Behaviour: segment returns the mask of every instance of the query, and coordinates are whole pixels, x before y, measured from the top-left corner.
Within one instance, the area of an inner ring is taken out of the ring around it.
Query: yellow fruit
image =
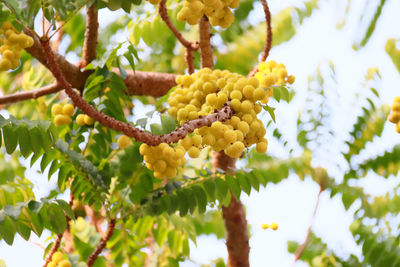
[[[271,223],[270,228],[275,231],[276,230],[278,229],[278,224],[276,223]]]
[[[262,229],[268,229],[269,227],[269,225],[267,224],[262,224],[261,228],[262,226]]]
[[[61,105],[59,104],[54,104],[51,109],[51,115],[54,116],[60,114],[62,114],[62,109],[63,109]]]
[[[11,64],[10,60],[9,60],[5,58],[1,58],[0,61],[0,71],[5,71],[11,69]]]
[[[49,267],[57,267],[57,264],[53,262],[51,262],[46,266]]]
[[[393,112],[389,115],[388,120],[393,123],[398,123],[396,122],[400,121],[400,112],[397,112],[395,111]]]
[[[92,125],[94,123],[94,119],[87,115],[85,115],[84,120],[85,124],[90,125]]]
[[[258,144],[257,142],[256,149],[258,153],[264,153],[266,152],[268,147],[268,143],[266,142],[259,142]]]
[[[74,106],[71,104],[67,104],[63,106],[62,111],[63,114],[68,116],[72,116],[74,112]]]
[[[62,126],[70,123],[71,122],[71,118],[68,116],[60,114],[59,114],[55,116],[54,120],[54,124],[57,126]]]
[[[65,260],[67,259],[63,260],[58,263],[58,267],[71,267],[71,263],[67,260]]]
[[[121,135],[118,139],[117,141],[118,145],[121,149],[123,149],[127,147],[132,144],[132,142],[130,138],[131,137],[129,137],[125,135]]]
[[[400,124],[398,123],[397,122],[395,129],[397,133],[400,133]]]
[[[52,255],[52,262],[56,263],[56,264],[60,262],[64,259],[64,257],[63,253],[62,253],[58,251],[56,252]]]
[[[192,158],[197,158],[199,155],[200,154],[200,150],[196,147],[190,147],[188,151],[188,155]]]
[[[394,102],[392,105],[391,109],[393,110],[391,111],[395,111],[400,112],[400,103],[398,102]]]
[[[84,126],[85,124],[85,116],[87,115],[83,114],[78,114],[80,115],[77,115],[76,119],[76,123],[81,126]]]

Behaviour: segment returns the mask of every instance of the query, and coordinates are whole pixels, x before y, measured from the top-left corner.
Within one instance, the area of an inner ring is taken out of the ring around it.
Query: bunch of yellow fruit
[[[262,224],[262,229],[267,229],[269,228],[275,231],[277,230],[279,226],[278,225],[277,223],[271,223],[270,225],[266,224]]]
[[[161,179],[164,178],[172,178],[176,176],[177,172],[177,168],[184,165],[185,161],[184,155],[186,151],[183,147],[179,145],[172,147],[165,143],[161,143],[160,145],[156,146],[149,146],[146,144],[142,144],[139,149],[141,155],[143,155],[147,168],[154,171],[154,176]]]
[[[77,115],[76,119],[76,123],[81,126],[88,125],[92,125],[94,123],[94,119],[89,116],[85,114],[80,114],[78,115]]]
[[[71,264],[69,260],[65,258],[64,254],[58,251],[54,253],[52,257],[52,261],[46,266],[48,267],[71,267]]]
[[[71,116],[73,115],[74,111],[74,106],[71,104],[66,104],[64,105],[60,104],[54,104],[51,109],[51,113],[54,118],[54,124],[57,126],[61,126],[69,124],[71,121]]]
[[[4,22],[0,30],[0,52],[1,56],[0,61],[0,71],[6,71],[4,70],[14,69],[18,67],[21,55],[22,49],[30,47],[35,43],[31,37],[17,31],[10,22]],[[3,46],[1,44],[4,42]]]
[[[240,0],[185,0],[183,7],[179,12],[177,16],[177,19],[182,22],[187,22],[191,25],[195,25],[199,20],[199,19],[205,15],[209,18],[211,25],[216,26],[220,26],[226,28],[230,26],[234,20],[234,16],[230,8],[238,8]]]
[[[277,63],[272,60],[267,62],[261,62],[258,66],[258,71],[255,76],[259,81],[264,88],[269,88],[268,92],[265,98],[262,102],[267,104],[269,97],[273,95],[273,90],[272,86],[276,85],[289,84],[293,84],[296,78],[292,75],[288,75],[285,65],[281,63]]]
[[[388,118],[388,120],[392,123],[396,124],[396,132],[399,133],[400,133],[400,97],[395,97],[394,102],[391,107],[392,112],[391,113]]]

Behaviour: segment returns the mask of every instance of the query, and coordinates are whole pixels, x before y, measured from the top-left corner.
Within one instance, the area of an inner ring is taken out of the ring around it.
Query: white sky
[[[319,63],[325,60],[332,60],[335,65],[338,83],[338,92],[344,104],[338,110],[336,115],[344,133],[348,132],[356,117],[357,109],[350,107],[354,101],[353,94],[362,90],[361,84],[368,67],[378,67],[382,76],[380,93],[384,103],[391,103],[394,97],[400,94],[400,76],[384,49],[387,38],[400,38],[399,26],[400,20],[398,13],[400,9],[400,1],[388,0],[374,34],[366,47],[357,52],[351,48],[357,28],[357,23],[362,7],[367,0],[353,0],[347,24],[341,31],[335,28],[340,12],[339,5],[348,1],[322,1],[321,8],[298,29],[298,33],[291,41],[273,49],[270,54],[270,58],[286,64],[288,71],[296,76],[294,87],[297,93],[292,105],[282,104],[278,106],[278,126],[289,140],[295,140],[295,123],[298,110],[304,102],[308,76],[313,73]],[[291,266],[293,258],[287,251],[286,240],[295,240],[301,242],[305,237],[318,192],[318,186],[307,178],[304,182],[293,176],[278,185],[269,185],[258,192],[252,191],[251,198],[242,193],[242,199],[247,209],[247,220],[251,226],[250,253],[251,266],[257,267],[270,266]],[[320,237],[339,255],[347,256],[350,252],[360,256],[361,251],[355,244],[348,228],[352,220],[352,213],[345,212],[339,197],[329,199],[329,192],[324,192],[322,196],[313,230]],[[8,267],[17,267],[27,265],[42,266],[43,249],[17,236],[12,248],[0,240],[0,259],[4,259]],[[191,258],[201,264],[206,264],[219,257],[227,257],[224,241],[217,241],[214,237],[204,236],[198,238],[198,246],[191,245]],[[367,145],[367,151],[370,156],[383,151],[400,142],[400,135],[395,134],[393,125],[387,124],[382,138],[376,138],[374,144]],[[384,193],[398,183],[393,177],[385,180],[374,175],[370,175],[359,183],[370,194],[376,195]],[[32,171],[27,174],[37,186],[35,193],[46,191],[55,186],[55,181],[47,182],[47,175],[44,177]],[[296,0],[283,0],[279,1],[269,1],[272,14],[276,13],[288,5],[297,5],[303,1]],[[279,227],[278,231],[261,230],[261,223],[277,222]],[[44,234],[40,240],[32,234],[32,239],[43,244],[48,236]],[[324,166],[330,170],[332,166],[324,165],[325,161],[316,159],[313,163]],[[268,151],[276,151],[281,148],[272,142]],[[256,13],[252,20],[257,21],[263,15]],[[180,266],[200,266],[187,262]],[[295,266],[307,266],[300,262]],[[340,171],[336,170],[333,175],[339,175]],[[100,18],[108,17],[101,13]]]

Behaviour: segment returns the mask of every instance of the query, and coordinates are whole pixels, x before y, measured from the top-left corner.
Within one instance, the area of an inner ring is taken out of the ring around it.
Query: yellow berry
[[[262,229],[268,229],[269,227],[269,225],[267,224],[262,224],[261,228],[262,226]]]
[[[121,149],[123,149],[127,147],[132,144],[132,142],[130,138],[131,137],[129,137],[125,135],[121,135],[118,139],[117,141],[118,145]]]
[[[85,115],[84,120],[85,124],[90,125],[92,125],[94,123],[94,119],[87,115]]]
[[[63,260],[64,258],[64,257],[63,253],[62,253],[58,251],[56,252],[52,255],[52,262],[56,263],[56,264]]]
[[[46,266],[49,267],[57,267],[57,264],[53,262],[51,262]]]
[[[287,81],[289,84],[293,84],[295,81],[295,76],[291,75],[289,77],[288,75]]]
[[[233,90],[230,95],[231,99],[236,99],[241,100],[242,98],[242,93],[238,90]]]
[[[62,110],[63,110],[62,106],[59,104],[54,104],[51,109],[51,115],[54,116],[60,114],[62,114]]]
[[[60,126],[68,124],[71,122],[71,118],[68,116],[60,114],[59,114],[55,116],[54,121],[54,122],[56,126]]]
[[[268,143],[266,142],[259,142],[258,144],[257,142],[256,149],[258,153],[264,153],[266,152],[268,147]]]
[[[74,112],[74,106],[71,104],[67,104],[63,106],[62,111],[63,114],[68,116],[72,116]]]
[[[202,143],[202,137],[199,135],[194,135],[191,139],[191,143],[195,146],[200,146]]]
[[[76,123],[81,126],[84,126],[85,124],[85,119],[84,121],[85,115],[86,114],[80,114],[78,115],[77,115],[76,119]]]
[[[163,172],[164,172],[167,166],[166,162],[163,160],[158,160],[154,165],[154,167],[153,165],[155,171],[158,172],[162,173]]]
[[[71,267],[71,263],[67,260],[65,259],[63,260],[58,263],[58,267]]]
[[[400,121],[400,112],[395,111],[393,112],[389,115],[388,120],[393,123],[398,123],[396,122]]]
[[[278,229],[278,224],[276,223],[271,223],[270,228],[275,231],[276,230]]]
[[[190,147],[188,150],[188,155],[192,158],[197,158],[199,156],[200,152],[200,150],[196,147]]]
[[[238,131],[239,129],[245,136],[249,131],[249,127],[248,123],[244,121],[240,121],[237,126]]]
[[[392,105],[391,109],[394,111],[400,112],[400,103],[398,102],[394,102]]]

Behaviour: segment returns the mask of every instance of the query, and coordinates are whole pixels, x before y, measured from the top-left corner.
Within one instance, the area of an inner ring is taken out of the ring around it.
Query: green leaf
[[[267,105],[263,105],[263,107],[262,105],[263,109],[267,111],[270,115],[273,121],[276,123],[274,110],[276,109],[274,108],[273,108]]]
[[[32,152],[32,148],[31,146],[29,132],[27,128],[25,127],[18,127],[17,130],[18,141],[20,150],[23,157],[27,158]]]
[[[195,185],[191,187],[191,188],[194,193],[195,198],[196,196],[197,205],[199,213],[203,213],[206,211],[207,201],[207,196],[202,187],[197,185]]]
[[[65,201],[61,199],[57,199],[56,201],[64,211],[70,219],[75,220],[75,216],[73,211],[72,210],[70,205]]]
[[[217,199],[218,199],[220,203],[222,203],[228,194],[228,187],[225,181],[219,178],[216,178],[214,179],[216,186]]]
[[[4,220],[0,221],[0,237],[4,239],[7,244],[11,246],[12,245],[14,240],[14,236],[16,232],[15,226],[12,220],[11,220],[6,214],[4,218]],[[0,210],[0,216],[1,217],[5,215],[2,215],[1,214],[3,211]]]
[[[241,190],[239,183],[235,178],[236,177],[230,176],[232,175],[227,175],[226,177],[226,181],[231,191],[237,200],[241,199],[240,198]]]
[[[151,131],[154,134],[159,135],[163,135],[165,133],[163,127],[159,124],[154,123],[150,125]]]
[[[237,173],[236,175],[236,179],[237,179],[240,185],[240,186],[247,195],[250,195],[251,189],[251,185],[247,176],[242,174],[243,173]]]
[[[207,194],[209,202],[211,202],[215,200],[215,196],[216,186],[213,180],[207,180],[201,185],[204,187],[205,191]]]
[[[51,203],[48,208],[48,217],[51,225],[54,230],[57,234],[64,232],[67,226],[66,218],[64,214],[63,209],[58,205],[54,203]]]
[[[14,152],[17,146],[18,142],[17,138],[17,134],[11,125],[7,125],[2,128],[3,132],[3,136],[6,149],[7,153],[10,154]]]
[[[171,115],[167,114],[161,114],[160,119],[161,117],[161,124],[164,131],[164,132],[169,133],[175,130],[176,126],[176,122],[174,118]]]

